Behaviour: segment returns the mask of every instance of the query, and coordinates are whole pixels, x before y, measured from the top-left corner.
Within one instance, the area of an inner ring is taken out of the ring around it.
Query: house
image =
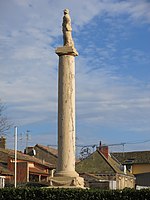
[[[49,179],[53,173],[53,169],[55,169],[57,167],[53,164],[51,164],[31,156],[24,154],[21,152],[17,152],[17,182],[18,184],[30,182],[36,182],[47,183],[48,185]],[[14,171],[15,159],[14,150],[2,148],[0,148],[0,166],[3,167],[3,171],[5,165],[5,170],[7,170],[12,173],[10,177],[7,173],[7,177],[5,179],[6,184],[14,184]]]
[[[94,187],[92,188],[98,187],[108,189],[108,188],[113,189],[121,189],[125,187],[129,187],[134,188],[135,184],[135,180],[134,176],[113,157],[113,158],[109,155],[108,148],[109,147],[101,146],[101,148],[96,151],[87,158],[79,162],[76,162],[76,171],[85,179],[87,188],[88,187]],[[38,158],[42,160],[43,161],[49,162],[55,164],[57,163],[58,155],[58,151],[55,149],[51,147],[44,146],[40,144],[37,144],[33,147],[29,147],[26,150],[28,154]]]
[[[0,188],[4,188],[5,186],[5,181],[6,179],[10,179],[11,177],[12,175],[13,177],[13,173],[9,170],[1,165],[0,166]]]
[[[26,148],[25,153],[29,155],[33,156],[43,161],[44,162],[46,162],[56,165],[58,157],[58,153],[57,149],[51,148],[53,147],[45,146],[40,144],[36,144],[34,147],[30,147]]]
[[[108,147],[106,146],[102,146],[89,156],[83,160],[76,164],[76,170],[84,179],[87,187],[93,188],[112,189],[122,189],[126,187],[134,188],[135,184],[135,179],[133,175],[115,159],[108,153]]]
[[[9,177],[13,176],[13,173],[7,169],[6,164],[1,157],[0,155],[0,188],[4,188],[5,186],[5,180],[11,178]],[[0,148],[5,148],[6,142],[6,138],[2,136],[0,138]]]
[[[136,185],[141,186],[149,186],[150,188],[150,151],[136,151],[134,152],[122,152],[124,153],[117,152],[110,154],[113,156],[117,158],[136,178]]]

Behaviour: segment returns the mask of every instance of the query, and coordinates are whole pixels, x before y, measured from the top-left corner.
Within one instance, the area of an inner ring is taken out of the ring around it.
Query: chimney
[[[108,160],[108,154],[109,150],[108,152],[108,146],[104,145],[101,145],[101,141],[100,143],[99,150]]]
[[[0,148],[1,148],[5,149],[6,145],[6,137],[5,139],[2,135],[0,138]]]

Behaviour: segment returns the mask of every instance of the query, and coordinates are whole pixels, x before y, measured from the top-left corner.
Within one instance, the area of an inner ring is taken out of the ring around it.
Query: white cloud
[[[122,77],[118,75],[117,79],[113,79],[113,74],[111,74],[111,71],[96,70],[89,73],[78,72],[79,76],[77,79],[77,112],[79,120],[83,120],[86,124],[100,125],[98,126],[104,125],[116,127],[122,127],[127,130],[132,130],[133,132],[134,127],[141,127],[141,130],[149,130],[150,106],[150,96],[149,89],[145,87],[138,81],[127,77]]]
[[[105,12],[109,15],[113,15],[113,16],[122,14],[129,15],[133,21],[134,20],[139,21],[143,23],[144,22],[150,22],[150,12],[149,14],[150,7],[150,3],[147,1],[143,1],[136,0],[132,1],[114,1],[116,2],[108,1],[100,3],[100,6],[104,12]]]

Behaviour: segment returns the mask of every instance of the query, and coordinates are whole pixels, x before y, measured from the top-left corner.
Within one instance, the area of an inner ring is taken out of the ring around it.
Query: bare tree
[[[6,107],[1,101],[0,99],[0,136],[2,136],[6,134],[9,129],[10,129],[13,124],[10,122],[5,114]]]

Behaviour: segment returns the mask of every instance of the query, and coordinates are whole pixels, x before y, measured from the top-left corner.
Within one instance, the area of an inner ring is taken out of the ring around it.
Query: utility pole
[[[14,128],[14,142],[15,156],[15,182],[14,185],[16,189],[17,183],[17,135],[18,129],[16,125]]]

